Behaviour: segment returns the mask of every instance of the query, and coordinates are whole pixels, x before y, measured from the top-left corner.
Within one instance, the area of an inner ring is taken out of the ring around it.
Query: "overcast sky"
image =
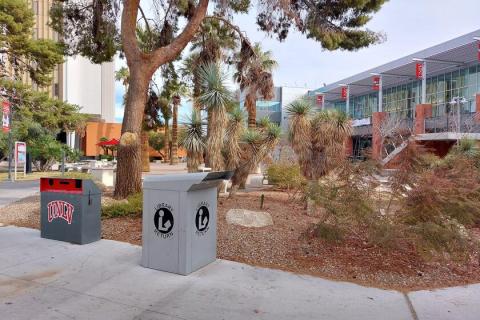
[[[279,65],[274,74],[274,81],[276,86],[286,86],[305,87],[311,89],[319,88],[325,83],[331,83],[371,68],[473,31],[480,28],[480,0],[390,0],[374,17],[368,25],[370,29],[384,32],[387,37],[386,42],[354,52],[334,51],[335,52],[324,51],[319,43],[308,39],[298,33],[290,33],[289,37],[282,43],[265,35],[257,29],[254,14],[236,17],[234,21],[248,36],[253,42],[260,42],[265,50],[271,50]],[[123,92],[122,86],[117,82],[116,89],[116,121],[121,121],[123,114],[122,102]],[[118,60],[117,67],[123,63]]]

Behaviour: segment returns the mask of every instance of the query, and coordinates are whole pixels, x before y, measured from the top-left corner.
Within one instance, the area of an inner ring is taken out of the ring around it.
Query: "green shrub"
[[[306,184],[306,180],[301,173],[299,165],[297,164],[276,163],[269,166],[267,170],[268,182],[273,185],[287,192],[292,199]]]
[[[55,161],[60,161],[62,156],[63,145],[52,136],[48,134],[43,134],[37,137],[29,143],[28,148],[30,154],[34,165],[37,171],[46,171],[50,170]]]
[[[153,149],[161,154],[166,145],[166,141],[165,134],[161,132],[151,131],[150,131],[148,136],[149,146],[153,148]]]
[[[368,227],[368,238],[371,243],[378,246],[383,248],[387,248],[391,249],[397,247],[397,241],[400,236],[401,230],[399,226],[384,220],[380,219],[375,222],[372,222]]]
[[[87,179],[94,180],[94,178],[92,174],[80,172],[71,171],[69,172],[65,172],[64,176],[65,178],[74,179]]]
[[[124,216],[137,215],[141,214],[143,209],[143,193],[138,193],[128,197],[126,200],[121,201],[117,201],[111,204],[102,207],[102,217],[107,218],[111,218]]]
[[[317,237],[325,240],[329,242],[339,242],[343,240],[343,231],[337,226],[327,224],[323,223],[317,223],[313,228],[313,235]]]
[[[460,224],[453,222],[449,222],[446,218],[444,223],[424,222],[418,223],[411,227],[410,232],[418,237],[416,244],[420,252],[428,255],[431,251],[442,252],[447,252],[456,256],[460,256],[468,251],[469,247],[468,236],[464,228]]]
[[[112,155],[101,155],[99,156],[101,161],[102,160],[112,161],[114,158]]]

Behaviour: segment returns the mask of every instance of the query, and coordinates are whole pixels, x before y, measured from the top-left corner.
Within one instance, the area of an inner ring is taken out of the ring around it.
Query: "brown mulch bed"
[[[303,207],[297,203],[290,201],[285,193],[273,191],[257,191],[246,193],[239,193],[235,199],[220,198],[218,214],[218,257],[224,259],[260,266],[284,270],[301,274],[308,274],[338,280],[354,282],[362,285],[407,291],[469,284],[480,282],[480,261],[443,262],[427,261],[416,254],[413,248],[405,247],[400,250],[390,250],[370,245],[360,239],[347,238],[341,244],[332,244],[306,235],[306,230],[317,221],[315,217],[307,216]],[[0,223],[39,229],[39,196],[24,199],[0,210]],[[142,224],[140,216],[106,219],[102,220],[102,238],[116,240],[141,245]],[[264,208],[260,211],[268,211],[272,216],[275,225],[262,228],[248,228],[227,224],[225,216],[228,210],[233,208],[240,209],[260,210],[260,197],[263,192],[265,196]],[[480,228],[473,231],[480,236]]]

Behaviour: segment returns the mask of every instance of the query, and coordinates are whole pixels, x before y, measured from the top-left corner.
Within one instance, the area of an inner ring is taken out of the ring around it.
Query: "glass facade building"
[[[434,117],[444,115],[449,112],[450,108],[449,103],[454,97],[464,97],[467,101],[462,107],[462,112],[469,113],[475,111],[475,94],[480,92],[480,64],[477,64],[427,78],[427,88],[426,103],[432,104]],[[383,103],[382,101],[383,111],[390,113],[395,113],[405,118],[412,118],[414,109],[416,105],[421,103],[422,85],[422,80],[417,80],[391,87],[383,88]],[[378,92],[373,91],[359,96],[350,96],[349,103],[349,115],[355,119],[360,119],[370,117],[372,113],[378,111]],[[326,107],[346,111],[346,103],[344,99],[335,101],[327,102]]]

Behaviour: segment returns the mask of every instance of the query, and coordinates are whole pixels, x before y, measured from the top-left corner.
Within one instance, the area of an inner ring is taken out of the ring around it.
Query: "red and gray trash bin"
[[[68,242],[78,244],[85,244],[100,240],[101,236],[101,191],[92,180],[52,178],[42,178],[40,182],[41,200],[41,237],[44,238]]]

